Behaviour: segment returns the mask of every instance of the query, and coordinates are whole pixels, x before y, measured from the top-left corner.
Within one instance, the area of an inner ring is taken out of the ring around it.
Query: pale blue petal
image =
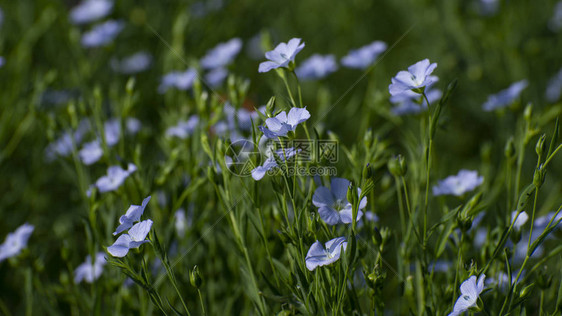
[[[129,249],[129,245],[131,241],[131,237],[127,234],[123,234],[115,241],[113,245],[107,248],[108,251],[112,256],[117,257],[123,257],[128,253]]]
[[[338,212],[334,209],[328,206],[323,206],[318,209],[319,214],[321,218],[326,224],[331,225],[335,225],[339,223],[340,221],[340,216]]]
[[[331,191],[333,194],[335,199],[338,200],[347,201],[347,193],[350,182],[349,180],[341,178],[332,178],[331,183]]]
[[[134,241],[142,241],[145,239],[149,232],[151,228],[153,223],[152,220],[148,219],[148,220],[143,221],[134,225],[128,232],[133,242]]]
[[[335,203],[333,196],[331,192],[328,188],[321,186],[316,189],[312,200],[313,204],[317,207],[326,206],[331,206]]]

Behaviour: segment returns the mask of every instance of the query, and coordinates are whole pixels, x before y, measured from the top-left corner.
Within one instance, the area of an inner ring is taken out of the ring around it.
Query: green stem
[[[200,289],[197,289],[199,298],[200,300],[200,302],[202,310],[202,314],[205,316],[206,314],[205,306],[202,296]]]

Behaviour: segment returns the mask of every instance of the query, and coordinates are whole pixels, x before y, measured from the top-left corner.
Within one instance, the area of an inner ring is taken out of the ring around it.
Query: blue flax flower
[[[431,64],[428,59],[424,59],[409,67],[408,66],[408,71],[399,71],[395,77],[391,79],[391,83],[389,86],[389,91],[392,96],[403,93],[410,90],[417,93],[422,93],[426,86],[428,86],[438,81],[437,76],[431,76],[431,74],[437,66],[436,62]]]
[[[463,282],[460,287],[461,293],[454,306],[453,311],[448,316],[455,316],[460,315],[466,311],[470,308],[476,306],[478,297],[483,290],[484,286],[485,275],[483,274],[477,279],[477,277],[473,275],[468,279]]]
[[[169,127],[166,131],[166,136],[171,137],[177,137],[181,139],[185,139],[186,138],[193,133],[193,132],[197,127],[199,123],[199,118],[197,115],[193,115],[186,121],[179,121],[176,126]]]
[[[152,60],[152,56],[146,52],[142,51],[134,54],[125,58],[120,61],[116,59],[112,59],[110,64],[113,70],[119,73],[128,75],[132,74],[136,74],[146,70],[150,67]]]
[[[190,89],[197,75],[196,69],[190,68],[183,72],[179,71],[170,72],[162,77],[161,82],[158,88],[158,93],[165,93],[168,89],[173,88],[184,91]]]
[[[548,83],[545,95],[546,95],[546,99],[550,102],[553,103],[559,100],[561,95],[562,89],[562,69],[550,79]]]
[[[315,192],[312,199],[313,203],[318,209],[319,214],[323,221],[330,225],[335,225],[341,223],[347,224],[352,223],[352,205],[347,199],[347,193],[350,182],[349,180],[341,178],[332,178],[331,182],[330,189],[323,186],[318,187]],[[365,197],[359,202],[359,210],[365,209],[367,202],[367,198]],[[359,221],[363,214],[360,210],[357,215],[357,221]],[[358,197],[362,191],[358,188]]]
[[[151,196],[149,196],[143,200],[141,205],[131,205],[126,212],[126,214],[120,217],[119,221],[120,225],[118,226],[116,230],[113,234],[114,236],[132,227],[134,222],[140,221],[140,219],[147,205],[151,198]]]
[[[111,11],[113,7],[113,2],[106,0],[87,0],[82,2],[73,8],[70,12],[70,18],[73,24],[83,24],[92,22],[100,19],[108,15]]]
[[[342,250],[345,251],[347,244],[345,237],[339,237],[326,242],[325,247],[317,240],[310,248],[305,259],[307,269],[312,271],[318,267],[331,264],[335,262],[340,258]]]
[[[294,61],[294,59],[299,52],[304,48],[305,44],[301,42],[301,38],[293,38],[287,43],[281,43],[273,50],[265,53],[265,57],[270,61],[261,62],[259,66],[259,72],[262,73],[270,71],[270,70],[283,67],[288,68],[289,64]]]
[[[309,58],[302,62],[302,63],[295,71],[298,77],[303,80],[312,80],[321,79],[334,72],[338,69],[337,63],[334,55],[327,55],[323,56],[318,54],[314,54]]]
[[[528,85],[528,80],[522,80],[512,84],[510,87],[495,94],[488,96],[487,101],[483,105],[484,111],[492,111],[501,108],[505,107],[515,102],[521,93]]]
[[[6,238],[3,244],[0,245],[0,263],[4,260],[18,255],[27,245],[28,240],[34,229],[34,226],[26,223],[16,229],[13,233],[9,233]]]
[[[93,281],[98,279],[102,275],[104,265],[106,264],[105,255],[103,252],[98,252],[93,263],[90,255],[87,256],[85,262],[76,268],[74,272],[74,282],[77,284],[84,280],[88,283],[93,283]]]
[[[120,187],[128,176],[133,173],[137,169],[135,165],[131,163],[129,163],[127,170],[122,169],[121,166],[111,166],[108,168],[107,175],[101,177],[96,181],[95,185],[98,189],[100,193],[108,192],[113,191]]]
[[[99,140],[94,140],[94,141],[87,143],[84,144],[82,148],[78,153],[81,160],[85,165],[90,165],[96,162],[101,158],[103,154],[103,150],[102,148]]]
[[[310,118],[310,113],[304,108],[297,108],[295,107],[290,110],[288,114],[284,111],[280,112],[276,117],[266,119],[265,123],[267,127],[261,125],[259,128],[264,134],[268,138],[273,139],[278,137],[282,137],[287,136],[288,131],[294,131],[297,125],[302,123]]]
[[[211,88],[215,88],[221,85],[228,75],[228,71],[224,68],[221,67],[210,70],[205,76],[205,83],[207,83]]]
[[[97,25],[91,30],[83,35],[81,41],[83,47],[90,48],[95,47],[104,46],[112,42],[122,30],[124,27],[124,22],[120,21],[111,20]]]
[[[130,249],[137,248],[141,245],[150,241],[146,239],[146,238],[153,224],[152,220],[148,219],[148,220],[143,221],[136,224],[130,229],[127,234],[123,234],[115,241],[113,245],[108,247],[107,250],[112,256],[117,257],[125,257]]]
[[[456,175],[450,176],[443,180],[439,181],[438,185],[433,187],[433,192],[434,196],[443,195],[450,195],[461,196],[465,193],[473,190],[477,187],[483,183],[483,177],[478,175],[477,171],[463,170],[458,171],[460,172]]]
[[[234,38],[224,43],[221,43],[214,48],[208,51],[206,55],[201,59],[201,66],[205,69],[209,69],[222,68],[228,66],[234,59],[240,51],[242,47],[242,40],[238,38]]]
[[[381,41],[376,41],[357,49],[349,51],[348,55],[344,56],[341,60],[342,65],[349,68],[365,69],[375,62],[378,56],[387,49],[387,44]]]
[[[258,166],[251,171],[252,178],[257,181],[261,180],[265,175],[269,171],[279,166],[277,164],[272,152],[271,156],[266,159],[262,166]],[[285,159],[288,159],[298,154],[301,149],[287,148],[285,151],[285,157],[283,154],[283,150],[279,150],[274,153],[279,157],[281,161],[285,161]]]

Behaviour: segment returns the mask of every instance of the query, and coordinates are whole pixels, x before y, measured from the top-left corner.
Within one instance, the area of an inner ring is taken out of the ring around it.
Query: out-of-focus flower
[[[528,86],[528,80],[522,80],[512,84],[510,87],[495,94],[488,96],[487,101],[483,105],[484,111],[491,111],[508,106],[509,105],[516,101],[516,100],[524,89]]]
[[[140,221],[140,219],[147,205],[151,198],[150,195],[143,200],[141,205],[131,205],[126,212],[126,214],[120,217],[119,220],[120,225],[116,229],[116,230],[113,234],[114,236],[132,227],[134,222]]]
[[[407,91],[412,91],[416,93],[422,93],[426,86],[429,86],[438,81],[437,76],[431,76],[431,74],[437,66],[437,63],[430,63],[429,59],[424,59],[409,67],[408,66],[408,71],[399,71],[395,77],[391,79],[391,83],[389,86],[389,91],[392,96],[401,94]]]
[[[522,226],[526,223],[529,217],[527,213],[523,211],[517,216],[518,211],[513,211],[511,215],[511,220],[513,223],[514,221],[513,226],[516,230],[520,230]]]
[[[234,38],[226,42],[218,44],[216,47],[208,51],[206,55],[201,59],[201,66],[205,69],[209,69],[222,68],[227,66],[233,61],[240,51],[242,47],[242,40],[239,38]]]
[[[250,131],[252,126],[252,120],[255,122],[259,117],[258,113],[254,111],[249,111],[244,108],[240,108],[237,110],[233,107],[227,102],[224,106],[224,111],[226,115],[228,127],[231,131],[238,129],[246,131]]]
[[[350,182],[349,180],[341,178],[332,178],[331,181],[330,189],[323,186],[317,188],[313,196],[312,202],[318,209],[320,216],[324,222],[329,225],[335,225],[339,223],[347,224],[352,223],[352,204],[347,199],[347,193]],[[361,210],[365,208],[367,204],[367,198],[365,197],[359,202],[359,211],[356,220],[359,221],[363,214]],[[362,191],[358,188],[358,197]]]
[[[127,254],[130,249],[137,248],[141,245],[150,241],[146,239],[146,238],[153,224],[152,220],[148,219],[148,220],[143,221],[136,224],[129,230],[127,234],[122,235],[115,241],[113,245],[107,247],[107,251],[114,257],[123,257]]]
[[[91,48],[95,47],[104,46],[112,42],[122,30],[124,27],[124,22],[120,21],[111,20],[97,25],[92,29],[84,34],[83,35],[81,41],[82,45],[87,48]]]
[[[277,164],[272,152],[271,155],[264,161],[263,165],[255,168],[251,171],[252,178],[257,181],[261,180],[265,175],[269,171],[279,166]],[[283,150],[279,150],[274,153],[280,158],[283,163],[287,159],[289,159],[299,153],[301,149],[294,150],[296,148],[286,148],[285,151],[285,155],[283,154]]]
[[[396,105],[391,109],[391,113],[398,116],[410,114],[416,114],[427,110],[427,104],[423,96],[412,91],[408,90],[406,92],[392,96],[391,95],[390,102]],[[428,88],[425,92],[429,102],[432,104],[440,99],[442,95],[441,91],[437,89],[430,89]]]
[[[347,243],[345,237],[339,237],[329,241],[324,245],[317,240],[310,248],[305,259],[307,269],[312,271],[318,267],[331,264],[335,262],[340,258],[342,251],[346,251]]]
[[[265,53],[265,57],[269,60],[264,62],[260,63],[258,72],[262,73],[267,72],[273,69],[284,67],[284,68],[288,68],[289,64],[294,61],[297,54],[304,48],[305,44],[301,42],[301,38],[293,38],[287,43],[281,43],[276,46],[274,50]]]
[[[100,277],[103,271],[103,268],[106,263],[105,258],[105,254],[102,252],[98,252],[93,263],[90,255],[87,256],[85,262],[80,265],[75,269],[74,274],[74,282],[77,284],[84,280],[88,283],[92,283]]]
[[[460,287],[461,293],[454,306],[453,311],[448,316],[455,316],[460,315],[466,311],[471,307],[476,306],[477,300],[480,294],[484,290],[484,285],[485,275],[483,274],[477,279],[477,277],[473,275],[468,279],[463,282]]]
[[[221,85],[228,75],[228,71],[224,68],[215,68],[207,73],[205,76],[205,81],[212,89]]]
[[[111,166],[108,168],[107,175],[101,177],[97,180],[95,184],[99,192],[102,193],[113,191],[120,187],[128,176],[133,173],[137,169],[135,165],[131,163],[129,163],[127,170],[122,169],[121,166]]]
[[[120,123],[118,119],[110,119],[104,123],[104,132],[106,144],[111,147],[118,143],[119,139],[120,139],[121,129]]]
[[[110,63],[111,66],[114,71],[123,74],[128,74],[126,75],[135,74],[146,70],[150,67],[152,60],[152,56],[146,52],[142,51],[134,54],[125,58],[120,61],[115,58],[112,59]]]
[[[557,214],[554,212],[549,212],[548,214],[540,217],[537,217],[534,222],[534,227],[539,230],[542,229],[542,230],[546,229],[548,224],[552,221],[551,226],[556,225],[562,218],[562,212],[561,212]]]
[[[166,131],[166,136],[171,137],[177,137],[181,139],[184,139],[193,133],[193,132],[197,127],[199,123],[199,118],[197,115],[193,115],[186,121],[179,121],[176,126],[169,127]]]
[[[562,89],[562,69],[550,79],[548,83],[545,95],[547,100],[552,103],[553,103],[559,100],[561,95]]]
[[[556,32],[560,30],[562,27],[562,1],[559,1],[556,5],[553,11],[554,13],[552,17],[549,22],[549,26],[551,30]]]
[[[387,44],[381,41],[376,41],[372,43],[359,48],[358,49],[350,50],[348,54],[341,59],[342,65],[349,68],[364,69],[368,67],[375,62],[378,56],[387,49]]]
[[[5,58],[1,56],[0,57],[0,68],[4,66],[5,62]]]
[[[434,196],[443,195],[450,195],[461,196],[465,193],[473,190],[477,187],[483,183],[483,177],[478,175],[477,171],[463,170],[458,171],[460,172],[456,175],[450,176],[443,180],[439,181],[438,185],[433,187],[433,192]]]
[[[81,143],[83,139],[85,134],[90,130],[90,125],[88,119],[84,119],[80,121],[76,131],[66,131],[57,139],[53,142],[47,146],[46,151],[47,160],[50,161],[54,160],[56,156],[66,157],[72,153],[73,147],[73,137],[74,139],[74,143],[77,145]]]
[[[13,233],[9,233],[6,238],[3,244],[0,245],[0,262],[8,258],[16,256],[27,246],[28,240],[34,229],[34,226],[26,223],[16,229]]]
[[[126,119],[125,125],[128,132],[134,135],[135,134],[139,132],[142,127],[140,120],[131,117]]]
[[[103,155],[103,150],[98,139],[84,144],[82,148],[78,153],[81,160],[85,165],[90,165],[98,161]]]
[[[113,6],[113,2],[106,0],[85,0],[70,10],[70,18],[73,24],[83,24],[92,22],[100,19],[105,17],[111,13]]]
[[[488,16],[494,15],[498,10],[499,6],[499,1],[497,0],[480,0],[479,3],[481,15]]]
[[[170,88],[175,88],[179,90],[186,90],[190,89],[194,81],[197,76],[197,72],[194,68],[190,68],[183,72],[177,71],[171,72],[167,74],[162,77],[161,82],[158,89],[159,93],[164,93]]]
[[[321,79],[334,72],[338,69],[337,63],[334,55],[327,55],[323,56],[318,54],[314,54],[309,58],[302,62],[302,63],[295,71],[298,77],[303,80],[312,80]]]
[[[174,216],[175,218],[175,226],[176,232],[179,237],[184,237],[187,230],[188,224],[187,218],[185,214],[185,209],[181,208],[176,211]]]
[[[310,118],[310,114],[305,108],[301,108],[293,107],[288,114],[284,111],[280,112],[278,115],[272,118],[268,118],[265,123],[267,127],[261,126],[258,128],[263,132],[265,136],[271,139],[274,138],[287,136],[288,131],[294,131],[297,125],[302,123]]]

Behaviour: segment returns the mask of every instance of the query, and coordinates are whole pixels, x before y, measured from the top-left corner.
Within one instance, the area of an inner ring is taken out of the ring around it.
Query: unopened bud
[[[202,279],[199,272],[197,265],[196,264],[190,274],[190,281],[191,285],[198,289],[199,289],[202,283]]]
[[[544,152],[544,145],[546,136],[544,133],[539,139],[537,142],[535,149],[537,154],[540,157],[538,158],[542,157],[542,156]]]
[[[509,159],[514,157],[515,155],[515,146],[513,137],[510,137],[506,143],[504,151],[505,157]]]
[[[530,122],[532,117],[532,107],[533,107],[531,103],[530,103],[525,107],[524,114],[524,119],[528,122]]]

